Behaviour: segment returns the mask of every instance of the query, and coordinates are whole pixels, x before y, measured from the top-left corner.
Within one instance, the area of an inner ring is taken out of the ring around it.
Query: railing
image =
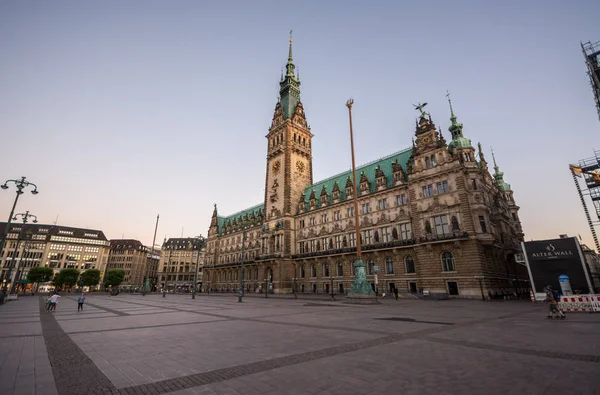
[[[453,233],[441,235],[437,235],[431,234],[425,237],[421,237],[419,240],[420,244],[421,243],[436,241],[443,241],[457,239],[464,239],[469,237],[469,234],[466,232],[455,232],[457,233]]]
[[[310,252],[293,255],[292,258],[301,258],[322,256],[329,255],[339,254],[354,253],[356,252],[356,247],[348,247],[346,248],[331,249],[327,250]],[[413,239],[409,239],[405,240],[398,240],[390,242],[385,242],[374,244],[362,245],[362,250],[365,251],[381,249],[413,245],[417,242]]]

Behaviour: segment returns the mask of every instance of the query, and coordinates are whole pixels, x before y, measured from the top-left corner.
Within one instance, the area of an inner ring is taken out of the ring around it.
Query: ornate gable
[[[326,187],[327,186],[323,185],[320,195],[320,203],[321,207],[327,205],[329,198],[329,196],[327,192]]]
[[[284,122],[284,118],[283,109],[281,105],[280,101],[278,101],[275,108],[271,126],[271,128],[274,128],[278,126]]]
[[[292,121],[293,123],[301,126],[307,128],[308,126],[306,121],[306,117],[304,111],[302,103],[299,101],[292,116]]]

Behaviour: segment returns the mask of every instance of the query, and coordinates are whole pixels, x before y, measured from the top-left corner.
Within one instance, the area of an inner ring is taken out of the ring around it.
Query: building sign
[[[561,290],[559,279],[560,276],[568,276],[572,290],[584,293],[589,293],[593,292],[591,286],[589,274],[584,262],[580,246],[575,237],[526,242],[522,243],[526,262],[528,269],[532,286],[536,294],[543,294],[546,286],[550,285],[556,290]]]

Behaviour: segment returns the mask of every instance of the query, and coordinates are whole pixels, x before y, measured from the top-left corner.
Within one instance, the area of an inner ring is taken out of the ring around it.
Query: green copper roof
[[[448,145],[448,150],[451,152],[453,149],[458,148],[464,148],[471,147],[472,145],[471,140],[466,138],[461,135],[461,136],[452,139],[452,140]]]
[[[451,104],[450,94],[448,93],[447,95],[451,113],[450,121],[451,119],[451,126],[447,129],[451,132],[452,140],[448,145],[448,150],[451,154],[455,148],[463,148],[472,147],[471,140],[464,137],[462,133],[463,125],[462,123],[457,122],[457,118],[453,111],[452,102]]]
[[[297,105],[300,100],[300,82],[299,77],[295,73],[295,66],[293,62],[291,33],[290,31],[289,52],[285,75],[282,75],[282,78],[280,82],[280,102],[282,106],[284,119],[289,119],[295,110]]]
[[[360,184],[361,175],[363,172],[369,181],[372,193],[376,190],[376,177],[377,167],[386,176],[388,187],[393,184],[393,177],[392,164],[397,161],[402,168],[406,175],[407,164],[412,154],[412,148],[408,148],[371,162],[356,168],[357,184]],[[320,196],[324,187],[329,197],[329,203],[333,201],[332,192],[336,183],[340,189],[341,193],[341,199],[345,201],[346,195],[346,184],[349,177],[352,181],[352,171],[349,170],[316,183],[306,188],[304,192],[305,201],[308,211],[309,205],[309,199],[313,190],[317,200],[317,206],[321,205]]]
[[[262,203],[249,208],[230,215],[226,217],[218,216],[217,221],[219,235],[221,235],[225,226],[229,223],[235,222],[240,223],[246,215],[250,216],[254,213],[255,217],[258,217],[259,214],[264,216],[264,203]],[[260,225],[260,223],[256,223],[256,225]]]
[[[503,177],[504,173],[499,170],[499,167],[496,162],[495,157],[493,150],[492,149],[492,154],[494,165],[494,169],[495,171],[493,175],[494,178],[499,187],[502,191],[506,191],[511,190],[511,186],[504,181]]]

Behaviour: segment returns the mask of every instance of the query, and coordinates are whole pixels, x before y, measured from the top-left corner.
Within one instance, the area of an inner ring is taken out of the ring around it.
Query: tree
[[[55,287],[61,287],[64,285],[70,287],[76,284],[80,274],[80,272],[78,269],[70,268],[63,269],[55,275],[53,283],[54,283]]]
[[[105,286],[111,286],[116,287],[121,284],[124,280],[125,276],[125,271],[121,269],[111,269],[106,272],[105,278],[104,280]]]
[[[46,282],[50,280],[54,274],[53,268],[43,267],[35,267],[30,269],[27,275],[28,280],[33,283],[37,283],[36,290],[40,282]]]
[[[88,269],[82,273],[80,277],[79,284],[82,286],[87,286],[91,287],[95,286],[99,284],[100,280],[101,271],[96,269]]]

